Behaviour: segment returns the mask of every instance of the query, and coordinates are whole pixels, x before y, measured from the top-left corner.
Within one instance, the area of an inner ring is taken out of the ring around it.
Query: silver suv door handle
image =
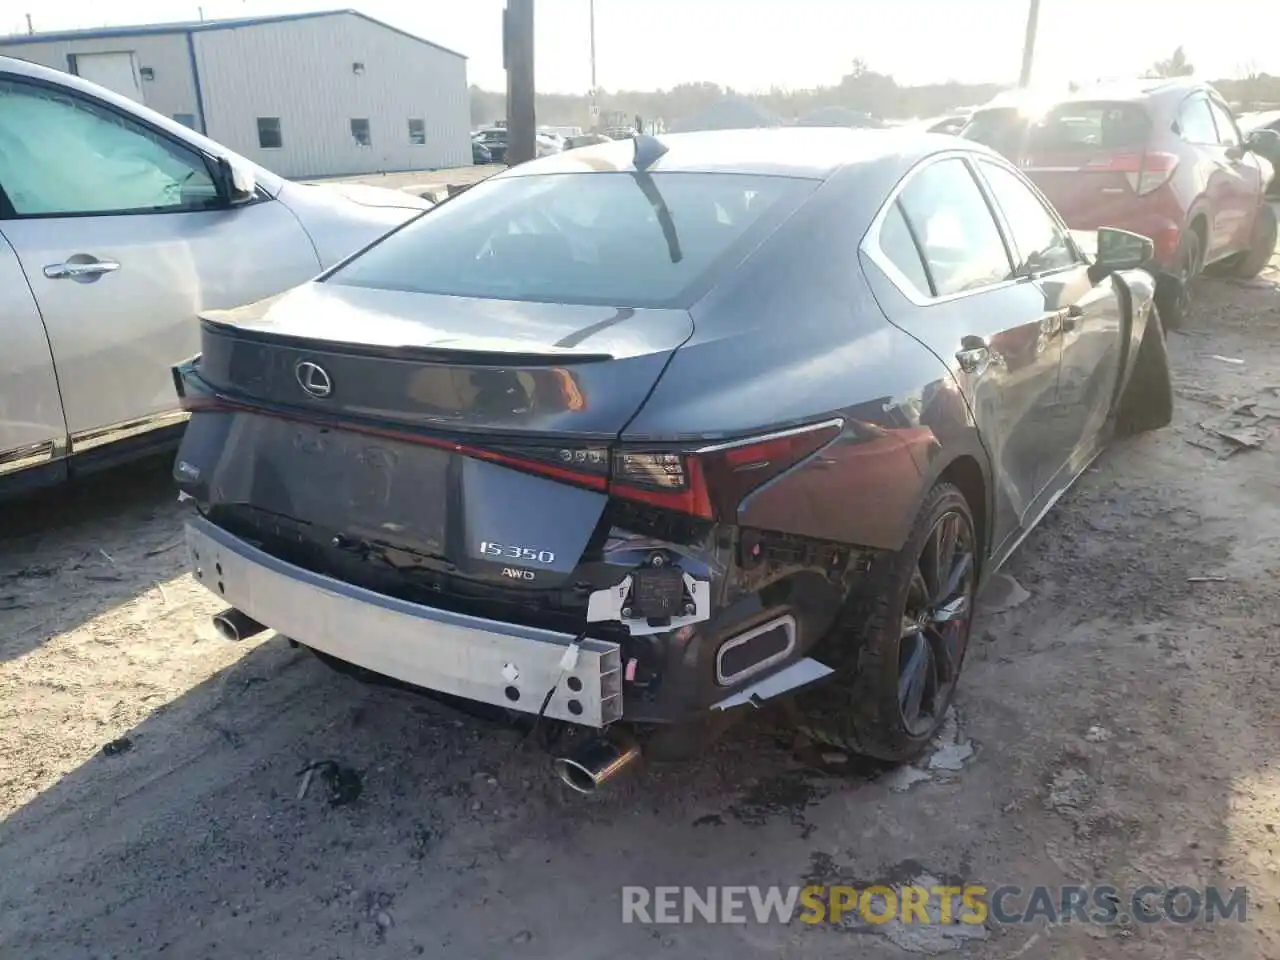
[[[70,261],[57,264],[46,265],[43,269],[45,277],[51,279],[70,279],[95,278],[103,274],[114,272],[120,268],[120,264],[112,260],[95,260],[87,262],[76,262]]]

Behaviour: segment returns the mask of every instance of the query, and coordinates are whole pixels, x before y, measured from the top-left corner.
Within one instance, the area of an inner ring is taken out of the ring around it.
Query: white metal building
[[[112,89],[192,127],[281,175],[294,178],[459,166],[471,163],[469,97],[464,56],[352,10],[340,10],[294,15],[86,30],[0,37],[0,53],[64,70]]]

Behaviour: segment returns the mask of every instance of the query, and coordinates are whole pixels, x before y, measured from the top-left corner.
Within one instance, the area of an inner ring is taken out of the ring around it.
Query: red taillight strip
[[[259,406],[240,403],[219,397],[209,398],[183,397],[182,408],[191,412],[243,412],[296,422],[401,441],[453,452],[474,459],[487,461],[556,479],[594,490],[605,491],[608,485],[606,477],[569,470],[556,465],[459,443],[455,441],[343,420],[339,421],[312,415],[301,415]]]

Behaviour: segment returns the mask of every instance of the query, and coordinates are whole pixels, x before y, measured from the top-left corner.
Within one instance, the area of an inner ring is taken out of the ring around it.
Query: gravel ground
[[[1194,328],[1171,336],[1180,403],[1174,427],[1119,444],[1102,457],[997,578],[979,622],[953,720],[931,758],[891,772],[852,760],[817,769],[800,761],[773,716],[763,713],[727,737],[702,764],[648,768],[602,796],[580,799],[551,778],[546,754],[520,747],[516,733],[402,692],[362,687],[273,636],[233,646],[216,639],[206,622],[219,604],[183,574],[179,508],[163,472],[153,465],[117,473],[78,490],[4,507],[0,543],[0,956],[31,958],[148,957],[556,957],[898,957],[940,952],[975,958],[1256,958],[1280,956],[1280,732],[1275,693],[1280,600],[1280,418],[1262,422],[1263,446],[1224,458],[1198,424],[1250,398],[1280,414],[1280,269],[1263,284],[1205,282]],[[900,882],[909,877],[958,878],[996,884],[1247,885],[1249,922],[999,926],[622,925],[621,884],[767,884]],[[330,758],[359,771],[364,790],[352,804],[330,806],[322,777],[299,799],[300,768]],[[103,746],[125,736],[132,748],[105,756]]]

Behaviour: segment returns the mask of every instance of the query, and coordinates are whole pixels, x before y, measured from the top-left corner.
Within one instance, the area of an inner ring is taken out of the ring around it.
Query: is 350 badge
[[[489,541],[482,541],[479,546],[480,554],[497,559],[511,560],[546,565],[552,565],[555,561],[555,555],[553,551],[536,549],[532,547],[502,544]]]

